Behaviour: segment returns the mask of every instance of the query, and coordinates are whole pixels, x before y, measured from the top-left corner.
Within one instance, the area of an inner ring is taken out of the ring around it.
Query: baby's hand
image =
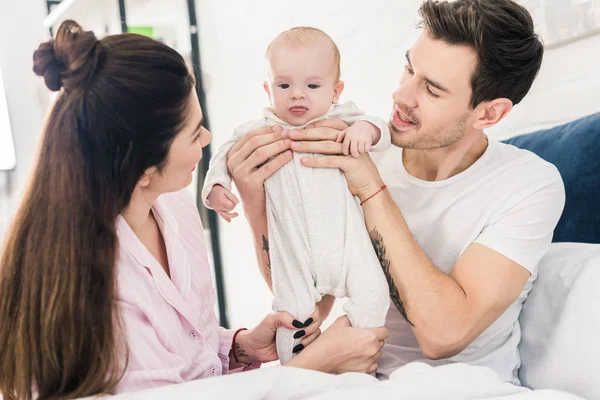
[[[372,124],[366,121],[358,121],[338,135],[336,142],[342,142],[343,154],[346,155],[352,154],[352,156],[357,157],[362,153],[370,152],[372,144],[377,142],[381,134],[379,129]]]
[[[208,196],[208,201],[211,207],[224,219],[228,222],[232,222],[230,220],[238,216],[238,213],[233,213],[231,212],[239,202],[239,201],[234,194],[222,186],[220,185],[214,185],[211,190]]]

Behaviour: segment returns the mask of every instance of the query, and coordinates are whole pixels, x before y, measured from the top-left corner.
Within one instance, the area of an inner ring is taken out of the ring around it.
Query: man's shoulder
[[[495,148],[493,165],[501,168],[508,179],[517,179],[523,181],[539,180],[542,179],[548,181],[562,181],[561,175],[555,165],[543,159],[536,154],[528,150],[519,148],[512,145],[500,142],[493,142]]]

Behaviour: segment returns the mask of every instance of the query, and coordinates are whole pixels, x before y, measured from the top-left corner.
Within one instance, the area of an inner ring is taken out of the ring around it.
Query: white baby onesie
[[[274,311],[285,311],[303,323],[315,309],[315,305],[326,294],[350,299],[343,307],[353,327],[367,328],[383,326],[389,305],[389,294],[388,285],[366,229],[362,212],[356,198],[350,193],[343,173],[337,169],[314,169],[303,166],[299,160],[312,154],[294,154],[293,159],[265,182],[269,245],[274,297],[273,306]],[[377,126],[381,131],[381,137],[378,143],[372,147],[372,151],[385,151],[390,145],[390,134],[386,123],[379,118],[367,117],[351,101],[340,105],[332,106],[327,113],[300,127],[292,127],[277,117],[271,108],[264,109],[262,119],[244,124],[236,129],[232,138],[221,147],[212,158],[202,192],[202,198],[205,205],[210,208],[207,199],[213,185],[219,184],[231,191],[231,180],[226,163],[226,154],[236,141],[249,132],[268,125],[280,125],[285,129],[302,128],[312,122],[330,118],[339,118],[350,125],[361,120],[367,121]],[[293,357],[292,349],[301,340],[293,338],[295,331],[279,327],[277,334],[277,349],[282,365]]]

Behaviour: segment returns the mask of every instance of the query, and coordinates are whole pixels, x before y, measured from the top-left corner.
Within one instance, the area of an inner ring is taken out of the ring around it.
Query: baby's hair
[[[306,46],[304,47],[310,46],[323,39],[327,41],[332,47],[336,72],[335,82],[338,82],[340,77],[340,53],[337,46],[330,36],[323,31],[317,28],[305,26],[299,26],[285,31],[279,34],[269,45],[266,51],[266,58],[269,59],[271,54],[272,48],[274,44],[281,41],[286,46]]]

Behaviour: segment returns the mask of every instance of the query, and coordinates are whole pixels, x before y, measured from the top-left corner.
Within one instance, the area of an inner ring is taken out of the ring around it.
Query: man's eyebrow
[[[443,85],[438,82],[427,77],[423,77],[422,79],[428,83],[430,85],[440,90],[449,94],[451,94],[451,92]],[[405,54],[408,65],[412,67],[412,64],[410,58],[409,51],[405,51],[407,52]]]

